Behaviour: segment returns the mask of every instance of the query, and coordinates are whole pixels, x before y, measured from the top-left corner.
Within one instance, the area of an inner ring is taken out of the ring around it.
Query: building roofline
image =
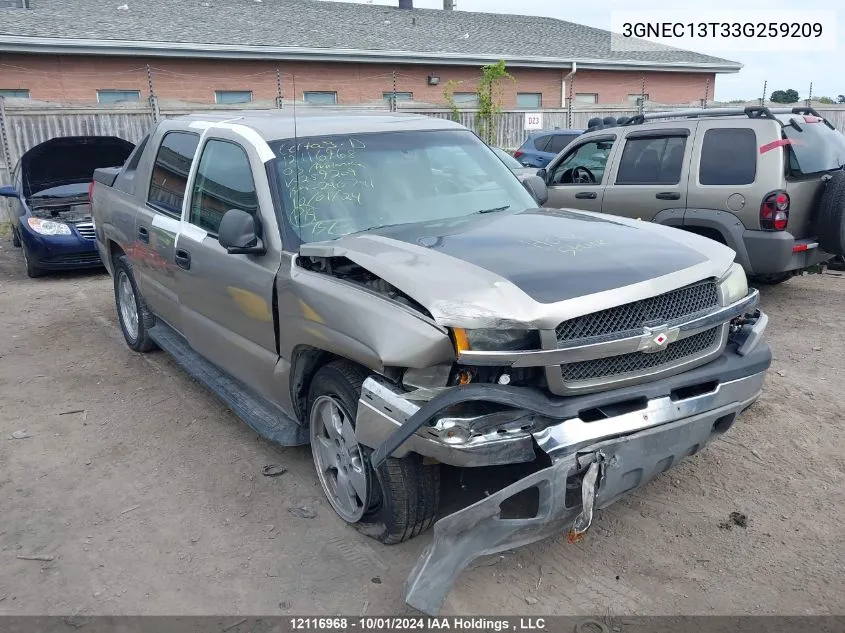
[[[495,55],[468,55],[445,53],[329,48],[261,46],[118,40],[74,39],[0,35],[0,51],[13,53],[130,56],[134,55],[158,57],[306,61],[325,61],[371,63],[394,63],[435,65],[482,65],[496,62],[504,57]],[[504,56],[505,63],[514,67],[554,68],[568,71],[574,62],[582,69],[611,70],[650,70],[666,72],[697,72],[736,73],[743,67],[740,63],[664,62],[629,60],[563,58],[536,56]]]

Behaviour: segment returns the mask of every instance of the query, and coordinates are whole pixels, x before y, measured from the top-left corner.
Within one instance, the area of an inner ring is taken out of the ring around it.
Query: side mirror
[[[548,190],[545,181],[537,175],[526,177],[522,182],[523,185],[532,196],[541,208],[548,200]]]
[[[226,249],[229,254],[264,254],[266,249],[259,235],[260,226],[254,216],[240,209],[231,209],[223,215],[218,231],[218,242]]]
[[[547,169],[545,168],[539,168],[536,172],[536,176],[540,178],[545,182],[547,181]]]
[[[19,196],[15,187],[10,185],[0,187],[0,197],[18,198]]]

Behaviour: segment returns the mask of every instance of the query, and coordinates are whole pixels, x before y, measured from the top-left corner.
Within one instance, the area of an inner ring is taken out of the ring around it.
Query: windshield
[[[462,130],[373,133],[314,137],[276,141],[269,144],[278,158],[275,162],[286,220],[303,242],[322,241],[377,227],[467,216],[473,213],[537,207],[534,200],[495,154],[471,132]]]
[[[845,136],[841,133],[828,127],[820,119],[816,122],[808,122],[801,117],[797,118],[801,132],[792,125],[783,126],[786,138],[790,141],[789,146],[790,171],[800,175],[808,175],[840,168],[845,162]],[[811,120],[816,118],[806,117]]]
[[[496,154],[505,164],[509,169],[523,169],[524,167],[511,155],[504,150],[496,147],[493,148],[493,150]]]

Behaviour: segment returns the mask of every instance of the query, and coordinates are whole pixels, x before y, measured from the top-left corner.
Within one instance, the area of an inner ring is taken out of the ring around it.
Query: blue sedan
[[[95,168],[122,165],[134,148],[134,144],[116,137],[87,136],[55,138],[33,147],[22,156],[13,173],[13,185],[0,188],[0,196],[11,198],[10,217],[14,246],[22,247],[27,273],[31,277],[37,277],[51,271],[98,267],[102,265],[95,243],[95,234],[90,212],[89,186]]]
[[[566,129],[557,129],[535,132],[531,133],[523,144],[514,154],[514,158],[526,167],[543,168],[573,140],[581,134],[584,130]]]

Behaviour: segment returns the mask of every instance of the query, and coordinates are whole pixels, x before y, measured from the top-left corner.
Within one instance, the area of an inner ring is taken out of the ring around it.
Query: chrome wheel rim
[[[332,396],[320,396],[314,403],[310,415],[310,432],[312,452],[319,480],[332,507],[341,518],[350,523],[355,523],[362,518],[368,506],[369,481],[362,452],[355,435],[350,416],[340,402]]]
[[[135,340],[138,336],[138,312],[135,297],[130,280],[126,272],[121,270],[118,275],[118,279],[117,284],[118,304],[124,329],[131,339]]]

